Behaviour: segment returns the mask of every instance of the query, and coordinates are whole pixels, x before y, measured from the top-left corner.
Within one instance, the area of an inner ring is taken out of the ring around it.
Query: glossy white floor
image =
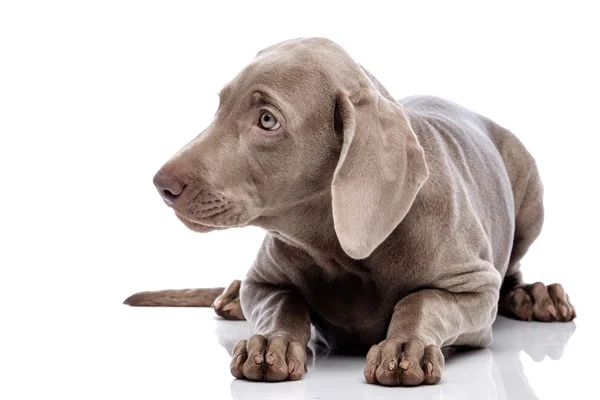
[[[388,398],[467,399],[529,399],[564,398],[590,384],[587,377],[591,373],[584,356],[591,341],[591,332],[587,332],[585,324],[571,323],[528,323],[499,318],[494,327],[495,341],[492,348],[451,355],[448,359],[442,382],[438,385],[413,388],[388,388],[366,384],[362,375],[364,358],[322,354],[309,358],[309,373],[299,382],[259,383],[236,380],[228,374],[229,353],[235,342],[249,335],[248,323],[225,321],[213,316],[210,309],[142,309],[123,306],[112,310],[109,317],[72,314],[70,333],[57,335],[45,327],[39,327],[47,341],[42,350],[45,354],[52,353],[53,357],[42,357],[41,362],[22,366],[41,378],[35,382],[21,382],[20,393],[60,393],[63,398],[178,399],[380,399]]]
[[[593,398],[596,386],[594,360],[598,358],[595,337],[597,333],[589,307],[582,307],[578,321],[569,323],[528,323],[499,318],[494,325],[495,340],[491,348],[450,355],[441,384],[412,388],[388,388],[366,384],[362,374],[364,358],[321,354],[309,359],[308,373],[300,382],[258,383],[236,380],[229,373],[229,353],[235,342],[250,335],[246,321],[226,321],[214,316],[211,309],[133,308],[116,304],[104,307],[92,299],[90,304],[64,308],[39,306],[14,316],[10,328],[3,331],[3,348],[1,358],[0,399],[62,398],[67,399],[356,399],[418,398],[435,399],[569,399],[576,393],[589,392],[575,398]]]

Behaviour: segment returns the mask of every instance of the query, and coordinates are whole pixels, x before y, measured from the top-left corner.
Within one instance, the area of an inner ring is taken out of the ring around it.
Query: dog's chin
[[[195,221],[189,219],[183,216],[176,212],[177,218],[188,228],[193,231],[201,233],[212,232],[210,231],[218,230],[227,229],[227,227],[218,227],[202,224]]]

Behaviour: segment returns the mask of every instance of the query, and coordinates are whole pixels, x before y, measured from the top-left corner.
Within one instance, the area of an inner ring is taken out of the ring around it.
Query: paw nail
[[[566,306],[562,305],[560,307],[560,311],[562,316],[567,316],[568,312],[568,310]]]
[[[425,367],[426,371],[426,375],[430,376],[432,374],[433,368],[433,364],[431,362],[427,362]]]
[[[294,371],[295,367],[295,362],[292,360],[291,359],[288,363],[288,373],[290,373],[290,374]]]
[[[241,354],[237,356],[236,361],[236,365],[237,367],[241,366],[243,359],[242,355]]]
[[[273,354],[269,353],[266,358],[267,364],[272,365],[274,365],[275,361],[275,356]]]
[[[254,361],[257,365],[262,363],[263,359],[263,356],[259,354],[257,354],[256,356],[255,354]]]
[[[547,307],[547,311],[551,314],[553,318],[556,318],[557,313],[556,312],[556,308],[552,305],[551,305]]]
[[[399,366],[401,369],[406,370],[408,369],[410,364],[409,360],[405,359],[404,360],[403,359],[399,365]]]
[[[395,369],[396,364],[394,360],[390,361],[388,365],[388,369],[391,371]]]

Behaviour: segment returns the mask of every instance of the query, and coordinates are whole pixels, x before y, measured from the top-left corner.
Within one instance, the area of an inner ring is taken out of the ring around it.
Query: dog
[[[499,313],[519,320],[571,321],[577,314],[561,284],[523,283],[520,262],[541,231],[544,219],[543,187],[534,158],[515,135],[490,119],[443,98],[417,95],[396,101],[382,84],[339,45],[325,38],[302,38],[279,42],[263,50],[221,90],[219,105],[212,124],[164,164],[153,180],[163,200],[189,229],[200,232],[252,225],[265,229],[266,235],[255,260],[243,281],[235,281],[227,288],[172,290],[136,293],[124,302],[134,306],[210,306],[225,318],[248,320],[254,335],[237,343],[232,352],[231,373],[235,378],[269,382],[301,379],[306,371],[306,349],[314,326],[314,339],[334,351],[366,354],[364,377],[368,383],[392,386],[409,386],[439,383],[444,366],[443,348],[451,346],[486,347],[492,343],[492,324]]]

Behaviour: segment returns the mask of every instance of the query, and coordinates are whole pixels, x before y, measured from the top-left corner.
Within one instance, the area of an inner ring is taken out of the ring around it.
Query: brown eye
[[[280,124],[272,113],[268,111],[266,111],[261,114],[259,121],[261,128],[272,131],[278,129],[280,126]]]

